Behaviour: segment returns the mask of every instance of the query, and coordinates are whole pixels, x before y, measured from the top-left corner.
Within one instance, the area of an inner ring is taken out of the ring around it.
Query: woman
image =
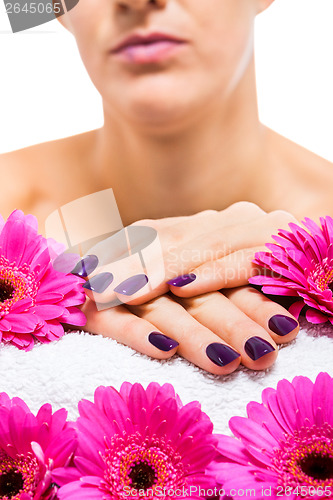
[[[171,242],[180,248],[184,247],[214,249],[218,260],[220,243],[230,248],[221,257],[236,255],[237,266],[242,265],[247,271],[241,280],[225,280],[221,294],[221,280],[195,281],[183,287],[171,283],[171,289],[179,298],[164,294],[170,289],[166,285],[157,292],[161,296],[143,295],[144,299],[151,298],[149,304],[124,306],[98,311],[92,300],[87,302],[88,331],[110,336],[148,355],[164,359],[177,352],[199,366],[215,374],[231,373],[241,363],[252,369],[265,369],[273,363],[277,355],[276,344],[290,341],[298,333],[298,324],[286,310],[244,285],[251,270],[250,258],[279,227],[286,227],[294,218],[329,214],[332,204],[327,188],[333,179],[331,165],[261,125],[258,120],[253,53],[253,29],[256,15],[268,7],[272,0],[97,0],[80,0],[77,6],[59,20],[75,36],[82,59],[103,100],[105,123],[99,130],[3,155],[1,164],[7,176],[3,190],[3,205],[8,213],[15,206],[37,215],[42,222],[52,210],[72,200],[108,187],[113,188],[123,222],[128,225],[140,219],[168,218],[151,224],[158,228],[167,262]],[[108,295],[109,276],[105,275],[97,283],[90,280],[91,292]],[[188,271],[180,263],[171,278]],[[203,256],[197,264],[206,263]],[[200,213],[208,209],[218,211]]]

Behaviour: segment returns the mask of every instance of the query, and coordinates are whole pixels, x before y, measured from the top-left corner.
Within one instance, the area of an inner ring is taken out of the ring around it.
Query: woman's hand
[[[222,212],[205,212],[191,217],[148,221],[159,227],[158,233],[163,251],[167,279],[168,273],[180,270],[184,273],[195,270],[197,279],[182,287],[170,285],[174,294],[168,293],[169,287],[164,283],[139,295],[136,291],[131,297],[130,304],[109,307],[107,301],[122,294],[111,294],[107,288],[102,292],[87,292],[91,297],[83,307],[88,319],[86,327],[88,331],[111,337],[147,355],[165,360],[176,352],[195,364],[214,374],[227,374],[235,370],[240,362],[251,369],[259,370],[267,368],[275,361],[277,354],[277,344],[288,342],[296,336],[299,329],[297,321],[283,308],[252,288],[245,285],[249,277],[258,271],[251,265],[255,251],[261,250],[264,243],[270,241],[270,236],[280,228],[286,228],[294,218],[285,212],[266,214],[253,204],[239,203]],[[195,265],[182,259],[182,249],[196,251],[199,258]],[[176,263],[170,256],[170,243],[173,243],[173,250],[178,250]],[[103,273],[110,273],[111,266],[103,268]],[[177,266],[172,271],[168,268],[171,262]],[[215,259],[207,260],[208,250]],[[119,272],[123,263],[120,259],[117,263]],[[151,296],[155,297],[144,304],[140,304]],[[96,272],[88,277],[93,284],[92,276],[97,276]],[[215,290],[224,287],[223,293]],[[119,282],[111,285],[119,287]]]
[[[258,274],[259,270],[252,262],[256,251],[267,250],[264,245],[273,241],[270,236],[280,229],[288,229],[288,223],[298,221],[290,214],[283,211],[275,211],[268,214],[252,203],[239,202],[222,211],[205,211],[192,216],[140,221],[128,227],[126,233],[118,233],[93,247],[83,262],[83,266],[88,270],[89,280],[85,286],[87,295],[98,303],[113,303],[118,301],[130,305],[139,305],[169,291],[180,297],[191,297],[212,291],[246,285],[251,276]]]

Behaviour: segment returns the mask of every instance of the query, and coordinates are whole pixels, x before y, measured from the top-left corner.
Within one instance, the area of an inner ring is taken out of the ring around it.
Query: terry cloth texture
[[[23,352],[12,346],[7,345],[0,348],[0,392],[7,392],[10,397],[18,396],[25,400],[32,411],[37,411],[41,405],[47,402],[52,404],[54,410],[63,407],[68,409],[70,418],[77,418],[77,402],[83,398],[92,400],[95,388],[101,385],[111,385],[118,389],[123,381],[140,382],[145,388],[152,380],[162,384],[168,382],[172,384],[184,403],[196,400],[200,401],[203,409],[210,417],[214,424],[215,432],[228,433],[228,419],[234,415],[246,416],[246,404],[252,400],[260,401],[261,391],[267,387],[276,387],[278,380],[285,378],[290,380],[297,375],[305,375],[314,380],[318,372],[325,371],[333,376],[333,328],[329,323],[318,327],[302,321],[302,328],[296,340],[280,349],[278,358],[274,366],[265,372],[254,372],[242,367],[229,376],[220,377],[208,374],[176,355],[171,359],[166,361],[154,360],[110,339],[79,332],[69,332],[61,340],[46,345],[38,344],[29,352]]]

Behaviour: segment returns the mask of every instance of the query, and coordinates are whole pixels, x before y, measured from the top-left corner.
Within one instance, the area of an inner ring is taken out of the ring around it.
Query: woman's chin
[[[155,133],[176,129],[183,123],[191,120],[200,108],[206,104],[202,102],[204,99],[204,92],[200,93],[194,86],[190,86],[188,78],[179,77],[179,75],[162,74],[158,75],[146,75],[131,82],[126,81],[124,82],[118,81],[117,86],[100,92],[110,104],[104,108],[111,110],[114,108],[118,116],[123,116],[127,122],[146,130],[151,130]]]

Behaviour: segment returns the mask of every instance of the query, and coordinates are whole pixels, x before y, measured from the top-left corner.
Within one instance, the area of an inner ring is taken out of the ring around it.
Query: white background
[[[261,120],[275,130],[333,162],[333,0],[275,0],[275,4],[258,17],[256,31],[256,52],[259,106]],[[2,0],[0,0],[0,153],[36,143],[79,133],[101,126],[103,121],[100,97],[90,81],[80,60],[73,38],[55,21],[21,33],[12,34]]]

